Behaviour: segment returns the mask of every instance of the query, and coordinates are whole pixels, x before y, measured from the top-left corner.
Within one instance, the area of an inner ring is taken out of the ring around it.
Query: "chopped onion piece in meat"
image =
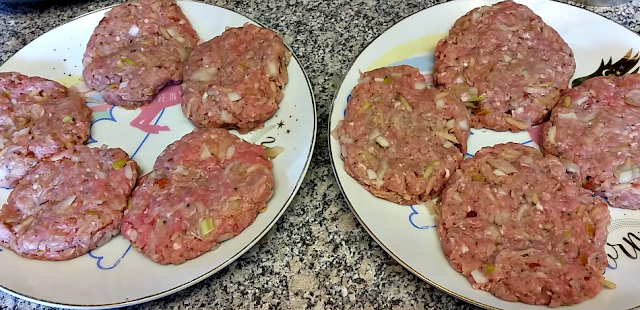
[[[518,212],[516,220],[520,221],[522,217],[528,208],[529,207],[525,204],[522,204],[519,209]]]
[[[278,64],[274,62],[269,62],[267,66],[267,75],[270,76],[276,75],[279,71]]]
[[[276,147],[269,147],[265,148],[267,155],[271,158],[275,158],[285,150],[284,147],[278,146],[274,146]]]
[[[359,84],[363,84],[368,82],[372,79],[371,78],[370,76],[365,76],[364,78],[360,78],[358,81]]]
[[[438,99],[437,101],[436,99],[436,107],[439,108],[443,108],[445,105],[443,100],[442,99]]]
[[[138,26],[134,24],[135,25],[132,25],[128,32],[129,34],[130,35],[135,37],[135,35],[136,37],[139,31],[139,27]]]
[[[542,93],[547,92],[548,90],[544,88],[524,87],[524,91],[531,94]]]
[[[443,142],[443,147],[445,148],[449,148],[453,146],[453,143],[447,140]]]
[[[511,174],[512,173],[517,172],[517,169],[507,161],[501,159],[487,158],[487,163],[494,167],[494,168],[498,169],[507,174]]]
[[[417,90],[422,90],[426,88],[427,86],[427,84],[423,82],[417,82],[414,84],[414,88]]]
[[[233,121],[233,118],[231,113],[226,110],[222,110],[220,113],[221,119],[222,120],[225,122],[229,123]]]
[[[616,288],[616,284],[612,282],[605,279],[606,278],[601,278],[600,283],[601,281],[602,285],[610,289],[614,289]]]
[[[640,106],[640,89],[633,89],[625,95],[625,102],[630,105],[635,106]]]
[[[206,144],[202,144],[202,150],[200,156],[200,160],[203,160],[208,158],[211,157],[211,153]]]
[[[390,146],[390,143],[382,136],[377,136],[375,139],[376,142],[381,146],[385,148]]]
[[[374,78],[374,81],[377,82],[383,82],[384,80],[384,78]]]
[[[580,105],[585,102],[590,98],[588,97],[582,97],[574,101],[574,104],[579,105]]]
[[[428,210],[430,215],[435,215],[436,213],[436,207],[435,203],[431,200],[426,200],[424,203]]]
[[[226,233],[219,236],[217,240],[218,242],[222,242],[230,239],[234,237],[234,234],[230,232],[228,233]]]
[[[238,101],[242,98],[240,94],[236,92],[229,92],[231,93],[227,93],[227,96],[230,101]]]
[[[434,132],[435,135],[443,139],[448,140],[454,143],[459,143],[459,142],[455,136],[456,135],[451,134],[447,132]]]
[[[445,127],[445,128],[449,129],[453,128],[455,121],[455,119],[451,119],[447,121],[446,120]]]
[[[124,81],[120,83],[118,87],[120,89],[127,87],[127,86],[129,83],[129,81]]]
[[[633,170],[623,170],[625,171],[620,171],[616,173],[615,172],[616,177],[620,183],[627,183],[633,180]]]
[[[488,281],[487,277],[479,270],[478,269],[474,269],[471,273],[471,275],[476,283],[481,284],[487,283]]]
[[[577,115],[573,112],[569,112],[571,113],[558,113],[558,117],[560,118],[569,119],[576,119],[577,121]]]
[[[530,128],[530,124],[529,124],[522,122],[521,122],[510,117],[505,117],[505,122],[506,122],[520,129],[526,129]]]
[[[172,37],[176,39],[177,41],[181,43],[185,43],[186,41],[180,34],[179,32],[172,27],[167,29],[167,33]]]
[[[212,67],[208,67],[202,68],[198,70],[190,76],[190,79],[197,81],[209,81],[213,80],[216,75],[219,69],[215,66],[210,66]]]
[[[504,31],[514,31],[520,29],[520,27],[516,26],[507,26],[499,22],[496,23],[497,27]]]
[[[434,98],[435,101],[436,99],[436,101],[441,99],[449,95],[449,93],[445,92],[441,92],[437,94]]]
[[[459,121],[458,124],[459,128],[463,130],[467,130],[469,128],[468,123],[466,120],[461,120],[463,121]]]
[[[132,242],[136,242],[138,234],[137,230],[133,229],[131,229],[128,234],[129,236],[129,240]]]
[[[373,140],[379,136],[380,134],[380,133],[379,129],[375,128],[371,131],[371,132],[369,136],[369,140]]]
[[[342,125],[344,121],[343,120],[339,120],[335,128],[331,131],[331,136],[335,139],[339,139],[338,132]]]
[[[384,184],[384,179],[383,181],[384,175],[385,175],[388,168],[388,165],[386,161],[384,160],[382,160],[379,165],[377,175],[376,185],[379,187],[383,185],[381,184]]]
[[[459,193],[458,192],[454,192],[452,195],[452,198],[457,201],[463,201],[463,199]]]
[[[551,126],[548,128],[547,135],[547,136],[549,143],[554,144],[556,143],[555,136],[556,138],[556,126]]]
[[[474,11],[472,15],[472,19],[475,20],[479,19],[482,15],[483,13],[478,10],[477,10],[475,11]]]
[[[493,172],[495,175],[500,176],[504,176],[507,174],[505,173],[499,169],[494,169]]]
[[[215,229],[215,223],[212,217],[207,217],[199,220],[199,236],[200,238],[204,237],[210,233]]]
[[[73,195],[57,203],[53,208],[55,210],[63,210],[72,205],[75,199],[76,199],[76,195]]]
[[[578,165],[571,161],[564,159],[560,159],[560,160],[566,167],[567,171],[574,173],[578,173],[580,170]]]
[[[124,173],[126,178],[128,179],[132,179],[133,177],[133,171],[131,165],[127,164],[126,164],[124,168]]]
[[[402,105],[408,112],[412,112],[413,110],[412,106],[410,105],[405,97],[401,95],[399,95],[399,98]]]
[[[226,159],[228,159],[232,158],[235,153],[235,148],[236,150],[235,145],[234,147],[233,145],[229,147],[226,151]]]
[[[370,180],[374,180],[377,179],[377,173],[372,169],[366,169],[367,176]]]

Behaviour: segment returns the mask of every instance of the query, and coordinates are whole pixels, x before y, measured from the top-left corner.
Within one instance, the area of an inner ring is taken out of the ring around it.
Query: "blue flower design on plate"
[[[434,225],[420,225],[419,223],[415,223],[420,220],[414,217],[416,217],[420,213],[415,209],[414,205],[410,205],[411,212],[408,217],[409,223],[414,227],[418,229],[429,229],[437,227]]]

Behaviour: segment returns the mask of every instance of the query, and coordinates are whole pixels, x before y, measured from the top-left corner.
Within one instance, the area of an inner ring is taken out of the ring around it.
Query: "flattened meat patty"
[[[136,0],[118,5],[109,11],[96,28],[88,43],[83,62],[83,79],[88,86],[103,93],[103,98],[107,103],[128,108],[136,108],[151,102],[157,93],[166,85],[181,83],[183,68],[190,53],[199,40],[197,34],[174,0]]]
[[[331,134],[340,141],[342,158],[345,171],[367,190],[377,197],[401,204],[413,204],[433,198],[439,194],[450,175],[458,166],[466,150],[467,140],[470,134],[468,113],[463,105],[452,94],[438,91],[432,87],[428,87],[424,78],[417,69],[409,66],[398,66],[376,69],[362,74],[358,84],[351,93],[344,119]]]
[[[433,70],[436,83],[456,92],[471,112],[472,128],[486,128],[498,131],[520,131],[542,122],[557,103],[563,91],[567,89],[569,81],[575,70],[575,62],[572,50],[557,32],[526,6],[509,0],[492,5],[474,9],[456,21],[447,37],[438,42],[435,52],[435,61]]]
[[[262,146],[248,143],[225,130],[215,129],[197,129],[167,147],[157,159],[152,171],[140,179],[131,199],[131,209],[126,211],[121,233],[132,243],[134,248],[157,263],[164,264],[180,264],[216,248],[222,242],[239,234],[254,221],[258,213],[264,209],[273,192],[274,181],[271,162]]]
[[[287,68],[292,54],[284,45],[283,41],[274,31],[246,23],[243,27],[229,28],[222,34],[202,44],[198,45],[190,57],[184,73],[185,81],[182,85],[183,92],[182,107],[187,118],[198,128],[219,128],[236,129],[243,134],[261,127],[273,116],[283,98],[283,88],[288,82]]]
[[[514,143],[508,143],[483,148],[472,157],[462,161],[460,168],[452,176],[441,195],[436,216],[437,229],[443,250],[452,267],[466,277],[474,288],[484,290],[504,300],[530,304],[556,306],[579,303],[595,296],[601,291],[604,270],[607,265],[607,258],[604,248],[608,233],[610,218],[608,207],[603,201],[570,180],[562,163],[551,155],[544,156],[534,148]]]
[[[91,116],[91,111],[79,93],[56,82],[39,77],[29,77],[16,72],[2,72],[0,78],[0,187],[13,187],[38,161],[61,151],[83,143],[87,140],[90,132]]]
[[[583,82],[580,86],[570,89],[563,97],[560,103],[553,111],[549,122],[545,123],[541,136],[543,152],[561,157],[575,181],[598,194],[606,197],[611,206],[632,209],[640,209],[640,74],[632,74],[619,77],[596,77]]]
[[[6,204],[0,208],[0,245],[7,247],[23,257],[41,260],[68,260],[85,254],[89,251],[104,244],[119,233],[122,216],[138,175],[138,166],[122,149],[97,149],[81,145],[57,154],[39,163],[22,179],[11,193]]]

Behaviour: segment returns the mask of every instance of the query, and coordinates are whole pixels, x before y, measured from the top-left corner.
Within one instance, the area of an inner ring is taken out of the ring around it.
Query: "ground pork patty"
[[[56,82],[35,76],[31,77],[15,72],[2,72],[0,78],[0,187],[13,187],[38,161],[77,144],[82,144],[87,140],[90,132],[91,116],[91,111],[79,93]]]
[[[184,114],[198,128],[219,128],[236,129],[243,134],[262,127],[264,123],[274,115],[284,95],[282,90],[288,81],[287,67],[292,54],[285,46],[282,40],[274,31],[246,23],[243,27],[229,28],[220,35],[198,46],[191,55],[184,72],[182,107]]]
[[[466,276],[474,288],[484,290],[504,300],[531,304],[555,306],[580,303],[597,295],[601,289],[602,274],[608,263],[604,249],[610,221],[608,208],[604,202],[576,184],[567,176],[564,165],[556,158],[550,155],[544,156],[534,148],[514,143],[508,143],[483,148],[472,157],[462,161],[460,168],[452,176],[442,193],[437,208],[436,221],[438,233],[444,253],[454,269]]]
[[[606,198],[611,206],[640,210],[640,74],[631,74],[620,77],[595,77],[584,82],[579,86],[569,90],[552,113],[549,122],[545,123],[541,135],[543,152],[559,156],[576,182]]]
[[[160,89],[169,84],[179,84],[182,80],[182,71],[188,57],[198,40],[197,34],[174,0],[136,0],[113,7],[104,17],[96,28],[88,43],[83,62],[83,79],[88,86],[102,92],[105,102],[127,108],[136,108],[151,102]]]
[[[472,128],[486,128],[498,131],[517,131],[524,130],[543,121],[558,101],[562,92],[568,88],[568,83],[575,70],[575,62],[572,51],[568,45],[553,28],[544,23],[542,19],[526,6],[509,1],[505,1],[493,5],[476,8],[457,20],[446,38],[439,41],[435,50],[434,77],[436,83],[456,92],[472,113]]]
[[[39,163],[22,179],[10,194],[7,203],[0,208],[0,245],[7,247],[23,257],[42,260],[68,260],[85,254],[90,250],[102,245],[118,234],[124,210],[138,175],[138,166],[123,150],[116,148],[98,149],[80,145],[59,153]]]
[[[220,243],[237,235],[253,222],[259,212],[266,208],[266,203],[272,196],[274,184],[272,165],[265,151],[261,146],[248,143],[223,129],[197,129],[168,146],[157,159],[151,172],[140,179],[131,199],[130,209],[125,212],[122,233],[132,244],[134,248],[157,263],[164,264],[180,264],[216,248]]]
[[[361,74],[359,83],[353,90],[349,99],[344,120],[337,126],[332,135],[340,141],[342,158],[345,171],[375,196],[401,204],[412,204],[432,198],[439,194],[450,175],[458,166],[466,150],[467,140],[470,134],[468,113],[463,105],[453,95],[438,92],[435,88],[427,86],[424,78],[417,69],[409,66],[398,66],[375,69]]]

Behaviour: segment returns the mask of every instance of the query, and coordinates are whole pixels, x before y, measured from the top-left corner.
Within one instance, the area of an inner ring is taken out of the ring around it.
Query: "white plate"
[[[471,303],[490,309],[540,309],[540,307],[502,301],[486,292],[472,289],[466,278],[451,268],[442,251],[434,226],[435,222],[423,204],[412,206],[402,206],[379,199],[370,194],[344,171],[338,142],[329,136],[330,151],[335,173],[345,198],[360,222],[374,239],[393,257],[406,268],[424,280],[452,295]],[[367,71],[384,66],[404,64],[418,67],[423,74],[430,74],[433,63],[433,51],[438,40],[445,37],[454,21],[475,7],[493,4],[497,0],[459,0],[434,6],[410,16],[389,29],[369,45],[359,56],[350,69],[336,95],[330,118],[329,130],[333,130],[339,120],[343,119],[348,97],[358,78],[358,71]],[[557,30],[574,51],[577,67],[574,78],[586,76],[597,71],[603,59],[605,64],[612,58],[614,63],[632,49],[634,53],[640,51],[640,36],[601,16],[579,8],[553,1],[539,0],[517,0],[528,6],[546,22]],[[613,310],[634,308],[640,305],[637,282],[640,277],[640,260],[632,259],[640,253],[640,249],[636,252],[629,241],[640,247],[640,230],[640,212],[611,208],[612,221],[606,251],[609,256],[609,265],[606,270],[606,278],[618,284],[615,290],[604,289],[595,299],[570,307],[572,309],[602,309]],[[505,133],[473,129],[468,142],[468,155],[472,155],[483,146],[510,141],[538,147],[529,132]],[[622,247],[629,253],[630,257],[624,254]]]
[[[265,213],[259,214],[255,222],[236,237],[224,243],[216,250],[178,266],[162,266],[151,261],[132,249],[126,240],[119,235],[103,246],[79,258],[61,262],[48,262],[24,259],[4,248],[0,254],[0,288],[9,293],[38,303],[69,308],[110,308],[150,301],[186,288],[214,274],[246,252],[272,227],[288,206],[301,184],[310,162],[316,134],[316,108],[310,84],[299,62],[293,57],[288,67],[289,81],[284,90],[284,98],[276,115],[266,123],[264,130],[239,136],[251,142],[258,143],[275,139],[271,145],[283,146],[286,150],[274,160],[275,191]],[[193,127],[183,115],[179,103],[179,85],[163,89],[164,94],[148,107],[130,111],[102,104],[90,104],[94,110],[90,146],[98,147],[103,144],[123,149],[139,163],[143,174],[149,172],[157,156],[169,144],[191,131]],[[80,83],[82,59],[86,43],[108,8],[78,18],[39,37],[17,53],[1,67],[1,71],[15,70],[27,75],[37,75],[61,82],[67,86]],[[178,2],[202,40],[207,40],[222,33],[226,26],[241,26],[246,22],[256,23],[247,18],[229,10],[197,2]],[[5,203],[10,190],[0,190],[0,202]],[[100,98],[96,92],[88,92],[88,96]]]

